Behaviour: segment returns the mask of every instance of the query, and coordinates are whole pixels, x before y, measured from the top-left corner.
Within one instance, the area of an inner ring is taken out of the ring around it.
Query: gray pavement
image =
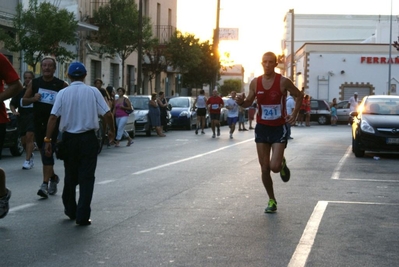
[[[63,182],[59,183],[59,193],[46,200],[40,200],[36,194],[41,181],[41,165],[37,151],[34,170],[22,170],[23,157],[12,158],[6,150],[0,164],[7,171],[7,184],[13,192],[10,214],[0,221],[1,266],[269,266],[398,266],[399,234],[398,155],[379,155],[381,160],[373,160],[373,154],[367,154],[365,158],[355,158],[351,151],[350,127],[343,125],[334,127],[312,124],[312,127],[296,127],[292,129],[294,139],[289,142],[286,154],[292,177],[288,183],[283,183],[278,174],[272,174],[279,211],[275,214],[263,214],[268,198],[260,180],[260,173],[252,131],[235,133],[233,141],[228,138],[228,126],[223,126],[221,138],[212,139],[209,128],[204,135],[195,136],[194,131],[177,130],[168,132],[166,138],[136,136],[133,146],[106,149],[100,154],[96,176],[95,192],[92,204],[92,226],[78,227],[64,216],[61,198]],[[58,174],[63,174],[62,162],[57,160],[55,168]]]

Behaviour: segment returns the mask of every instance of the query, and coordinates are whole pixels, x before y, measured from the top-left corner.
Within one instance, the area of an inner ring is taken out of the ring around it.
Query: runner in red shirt
[[[206,103],[207,105],[211,120],[211,126],[213,134],[211,138],[215,138],[215,126],[217,129],[217,136],[220,136],[220,117],[221,109],[224,105],[223,99],[218,95],[218,91],[216,89],[214,90],[213,91],[213,95],[209,98],[208,99]]]
[[[9,120],[4,103],[3,101],[12,97],[16,95],[23,90],[23,87],[18,74],[17,74],[12,65],[6,57],[2,54],[0,54],[0,121],[1,129],[0,129],[2,137],[1,143],[3,142],[5,134],[6,129],[6,125]],[[9,200],[11,196],[11,190],[6,188],[5,174],[4,170],[0,168],[0,219],[5,217],[9,210]],[[7,84],[8,86],[7,90],[4,90],[4,84]]]
[[[293,84],[291,80],[275,72],[275,67],[277,67],[277,58],[275,54],[271,52],[267,52],[262,57],[262,63],[264,74],[256,78],[251,81],[248,95],[245,99],[245,93],[236,97],[236,103],[243,107],[249,107],[256,98],[258,107],[257,119],[257,123],[255,127],[255,139],[259,162],[261,166],[262,177],[262,181],[269,197],[268,205],[265,210],[266,213],[272,213],[277,211],[277,202],[274,193],[273,184],[270,171],[275,173],[280,172],[281,179],[286,183],[290,178],[290,171],[287,166],[284,156],[284,151],[287,145],[287,141],[288,135],[286,123],[294,124],[303,100],[303,93]],[[291,116],[286,114],[286,101],[287,91],[294,97],[296,97],[296,104]]]

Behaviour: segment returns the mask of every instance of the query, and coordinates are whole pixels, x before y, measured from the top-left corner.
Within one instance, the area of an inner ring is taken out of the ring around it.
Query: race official
[[[55,130],[58,118],[60,117],[59,130],[62,134],[62,139],[64,151],[64,166],[65,170],[64,187],[62,197],[64,208],[64,213],[72,220],[76,220],[76,224],[81,225],[90,225],[91,206],[91,202],[93,194],[97,161],[98,142],[95,132],[99,127],[98,116],[102,116],[107,124],[112,126],[108,133],[108,138],[113,141],[115,130],[112,121],[112,114],[109,107],[101,94],[97,88],[85,85],[83,82],[87,74],[85,66],[79,62],[72,62],[68,70],[68,75],[72,82],[69,86],[58,93],[47,124],[47,130],[45,139],[45,153],[50,156],[52,152],[51,139],[52,134]],[[76,186],[79,185],[79,196],[78,203],[76,203]]]

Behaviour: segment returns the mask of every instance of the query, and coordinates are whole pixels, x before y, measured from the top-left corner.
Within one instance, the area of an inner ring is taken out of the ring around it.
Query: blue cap
[[[68,75],[72,77],[81,77],[87,74],[87,71],[85,67],[82,63],[78,62],[74,62],[72,63],[71,63],[68,69]]]

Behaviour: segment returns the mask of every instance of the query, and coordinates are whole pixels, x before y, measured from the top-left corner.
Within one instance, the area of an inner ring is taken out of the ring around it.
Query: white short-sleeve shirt
[[[58,92],[54,105],[51,111],[51,114],[59,117],[61,116],[59,128],[60,132],[81,133],[92,130],[97,130],[99,126],[98,116],[107,113],[110,109],[98,89],[94,87],[86,85],[80,81],[73,82],[67,87]]]

